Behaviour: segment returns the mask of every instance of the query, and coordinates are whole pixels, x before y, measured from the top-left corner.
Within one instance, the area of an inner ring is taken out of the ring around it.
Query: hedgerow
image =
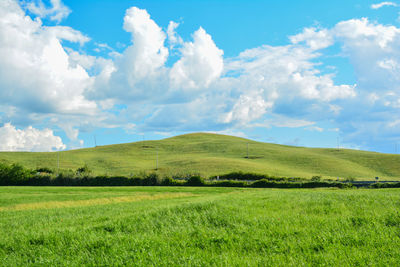
[[[328,181],[312,180],[308,180],[297,178],[276,177],[259,174],[237,172],[219,176],[219,180],[212,180],[214,177],[207,181],[202,177],[198,175],[187,175],[183,180],[179,180],[168,177],[161,178],[157,173],[141,174],[137,176],[126,177],[124,176],[108,176],[106,175],[94,176],[87,166],[79,168],[75,171],[69,170],[64,170],[56,174],[54,171],[46,168],[38,168],[34,170],[27,169],[18,164],[12,164],[0,163],[0,185],[5,186],[108,186],[192,186],[235,187],[275,188],[303,188],[332,187],[345,188],[352,187],[352,183],[344,183]],[[372,185],[371,188],[388,187],[400,187],[400,183],[390,184],[384,186],[378,185]]]

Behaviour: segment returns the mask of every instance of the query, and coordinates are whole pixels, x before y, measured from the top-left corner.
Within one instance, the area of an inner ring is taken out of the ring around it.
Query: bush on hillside
[[[204,179],[199,176],[192,176],[186,181],[186,185],[191,186],[201,186],[205,185],[205,183]]]
[[[354,186],[350,183],[326,182],[317,182],[313,181],[305,182],[272,182],[268,180],[264,179],[258,181],[256,181],[250,184],[250,187],[263,188],[313,188],[330,187],[347,188],[351,188]]]
[[[54,170],[49,169],[51,168],[45,167],[39,167],[34,170],[38,173],[51,174],[55,173],[52,171]]]
[[[160,185],[163,186],[175,186],[184,185],[185,182],[183,181],[178,181],[172,178],[168,177],[167,177],[162,180]]]
[[[77,176],[81,176],[86,177],[90,176],[92,171],[89,168],[86,164],[85,165],[79,168],[77,168],[76,173]]]
[[[317,182],[321,181],[322,177],[323,176],[316,175],[318,176],[314,176],[310,179],[312,180],[310,181]]]
[[[370,185],[369,188],[400,188],[400,182],[394,183],[375,183]]]
[[[33,176],[33,172],[29,170],[18,164],[13,164],[9,165],[5,163],[0,163],[0,185],[17,185],[22,184],[26,181]]]
[[[142,179],[142,185],[145,186],[154,186],[160,184],[160,179],[157,173],[151,173],[147,175]]]
[[[246,187],[248,185],[247,182],[241,181],[236,181],[228,180],[226,181],[216,181],[212,183],[208,184],[211,186],[222,187]]]
[[[280,177],[272,176],[264,174],[251,173],[247,173],[239,171],[240,172],[232,172],[227,174],[219,175],[219,179],[224,180],[240,180],[255,181],[265,179],[263,180],[274,181],[291,181],[289,182],[302,181],[306,179],[291,177],[290,178],[284,177]],[[218,176],[213,176],[209,178],[212,179],[216,179],[217,177]]]

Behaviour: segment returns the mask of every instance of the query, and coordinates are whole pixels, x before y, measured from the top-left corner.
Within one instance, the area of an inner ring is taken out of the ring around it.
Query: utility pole
[[[95,147],[97,147],[96,136],[94,134],[94,141]]]
[[[249,144],[247,142],[247,159],[249,159]]]
[[[338,152],[340,150],[339,137],[337,137],[337,144]]]
[[[59,165],[60,158],[59,154],[60,156],[60,151],[58,151],[57,154],[57,173],[59,173]]]
[[[156,157],[156,170],[158,170],[158,150],[157,148]]]

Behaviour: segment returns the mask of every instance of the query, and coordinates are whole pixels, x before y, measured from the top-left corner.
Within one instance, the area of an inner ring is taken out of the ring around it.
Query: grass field
[[[320,265],[343,266],[396,266],[400,261],[400,190],[336,190],[332,189],[292,190],[174,187],[80,187],[1,187],[0,192],[0,266],[44,265],[49,266],[66,265],[70,266],[87,265],[174,266],[178,265],[215,266],[301,266]]]
[[[315,175],[321,175],[325,178],[347,178],[351,177],[361,180],[372,180],[377,176],[383,179],[400,180],[400,155],[341,149],[326,149],[295,147],[258,142],[236,137],[212,134],[189,134],[157,141],[149,141],[106,146],[53,153],[9,152],[0,152],[0,159],[9,162],[17,162],[28,168],[44,167],[57,168],[58,161],[61,169],[76,169],[86,164],[96,175],[127,175],[155,171],[162,175],[199,174],[207,177],[211,175],[220,175],[235,171],[252,172],[278,176],[310,178]],[[157,155],[158,153],[158,170],[155,170],[156,166]],[[247,143],[249,148],[249,158],[247,158]]]

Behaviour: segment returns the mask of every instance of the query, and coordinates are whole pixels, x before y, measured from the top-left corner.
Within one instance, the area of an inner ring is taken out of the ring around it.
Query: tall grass
[[[10,187],[0,189],[0,251],[1,266],[55,266],[59,265],[78,266],[91,265],[168,266],[312,266],[319,265],[342,266],[397,266],[400,260],[400,216],[398,208],[400,201],[400,191],[396,189],[364,190],[308,190],[304,189],[294,190],[172,187],[70,188]],[[109,203],[103,199],[166,194],[176,194],[173,198],[144,198],[139,201]],[[69,203],[73,201],[88,203],[85,199],[95,205],[45,207],[46,203],[56,201]],[[43,207],[34,209],[16,210],[16,203]]]

